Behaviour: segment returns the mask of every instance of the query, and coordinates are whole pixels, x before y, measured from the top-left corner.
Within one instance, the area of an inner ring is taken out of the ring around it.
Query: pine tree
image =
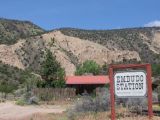
[[[61,81],[64,81],[65,73],[64,69],[62,68],[60,64],[56,59],[55,54],[54,56],[50,50],[47,50],[46,58],[45,59],[42,65],[42,73],[41,71],[42,78],[46,80],[46,83],[48,87],[52,87],[50,86],[56,87],[57,82],[63,83],[65,83]],[[59,84],[58,83],[58,87],[61,87]],[[63,87],[64,85],[61,86]]]

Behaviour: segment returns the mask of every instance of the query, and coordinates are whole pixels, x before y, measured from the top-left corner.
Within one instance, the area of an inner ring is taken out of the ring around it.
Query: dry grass
[[[58,113],[48,113],[50,114],[43,112],[37,112],[39,113],[34,113],[29,115],[29,114],[27,115],[26,113],[26,116],[22,116],[21,118],[13,119],[16,120],[110,120],[110,112],[86,112],[80,113],[74,112],[73,116],[72,117],[68,117],[68,112]],[[122,107],[121,109],[121,107],[116,109],[116,116],[117,114],[116,119],[119,120],[148,120],[148,117],[146,116],[136,116],[136,114],[129,113],[128,110]],[[56,104],[58,104],[66,108],[71,107],[70,105],[71,105],[69,101],[69,103],[57,101]],[[160,117],[153,117],[153,119],[151,120],[160,120]],[[12,119],[5,119],[8,120],[14,120]]]
[[[31,115],[33,116],[26,116],[26,117],[22,119],[17,119],[20,120],[69,120],[65,114],[58,114],[60,113],[54,114],[49,114],[36,113],[36,114]]]
[[[110,117],[110,113],[108,112],[101,112],[95,113],[89,112],[91,113],[85,113],[77,114],[77,116],[75,116],[73,120],[110,120],[109,115]],[[67,119],[67,114],[65,113],[61,114],[35,114],[31,117],[29,117],[22,120],[72,120],[68,118]],[[146,116],[136,116],[134,117],[125,117],[117,118],[117,120],[148,120],[148,117]],[[160,120],[160,117],[153,117],[153,119],[151,120]]]
[[[32,116],[26,116],[25,118],[17,119],[20,120],[52,120],[52,118],[50,118],[50,116],[46,114],[39,113],[35,113],[37,114],[33,114]]]
[[[153,109],[155,110],[159,110],[160,112],[160,105],[153,105]]]
[[[76,119],[74,120],[110,120],[110,119],[109,115],[110,117],[109,113],[103,112],[95,114],[92,113],[80,116]],[[116,118],[119,120],[148,120],[148,117],[146,116],[136,116],[134,117],[126,117]],[[160,117],[154,117],[153,120],[160,120]]]

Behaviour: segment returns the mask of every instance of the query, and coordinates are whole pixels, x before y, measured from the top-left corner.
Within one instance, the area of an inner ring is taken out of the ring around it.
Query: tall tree
[[[45,79],[48,87],[52,87],[50,86],[57,87],[61,87],[60,84],[59,86],[58,82],[63,83],[65,83],[61,81],[64,81],[65,73],[64,69],[62,68],[60,64],[56,59],[55,54],[54,56],[50,50],[47,50],[46,58],[45,59],[42,65],[42,70],[41,74],[43,79]],[[58,84],[58,86],[56,86],[57,84]],[[63,85],[62,86],[63,88]]]

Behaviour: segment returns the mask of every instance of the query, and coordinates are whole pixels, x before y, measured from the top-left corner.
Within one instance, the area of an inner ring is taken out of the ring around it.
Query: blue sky
[[[24,20],[28,20],[33,22],[38,25],[47,30],[63,27],[69,27],[89,29],[114,29],[131,27],[156,26],[160,26],[160,0],[0,0],[0,17],[5,18]]]

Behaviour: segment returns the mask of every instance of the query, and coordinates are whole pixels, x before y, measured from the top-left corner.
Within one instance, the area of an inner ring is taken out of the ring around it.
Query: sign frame
[[[116,119],[115,115],[116,117],[115,110],[115,97],[114,82],[114,70],[117,69],[121,69],[136,68],[141,68],[146,69],[146,77],[147,81],[146,79],[147,84],[146,88],[147,90],[148,106],[148,115],[150,120],[151,120],[153,116],[152,101],[152,87],[151,72],[151,65],[147,63],[148,64],[127,64],[111,65],[109,67],[109,72],[110,86],[110,90],[111,106],[111,120],[115,120]]]

